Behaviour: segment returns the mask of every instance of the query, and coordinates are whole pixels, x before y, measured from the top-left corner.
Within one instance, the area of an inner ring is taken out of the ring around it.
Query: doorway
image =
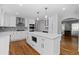
[[[79,20],[74,18],[68,18],[63,21],[62,22],[62,34],[61,47],[62,54],[66,54],[68,55],[75,54],[79,54],[78,49],[78,40],[79,26]],[[65,53],[64,52],[65,50]]]

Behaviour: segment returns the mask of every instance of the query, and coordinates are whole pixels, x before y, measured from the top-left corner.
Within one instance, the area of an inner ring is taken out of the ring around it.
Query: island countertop
[[[40,32],[29,32],[27,33],[34,36],[35,35],[45,37],[51,39],[55,38],[62,35],[60,34],[53,34]]]

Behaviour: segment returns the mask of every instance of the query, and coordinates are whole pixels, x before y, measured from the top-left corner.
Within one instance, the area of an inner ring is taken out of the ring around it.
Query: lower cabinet
[[[28,34],[27,37],[26,42],[30,45],[32,45],[32,36]]]
[[[54,41],[53,40],[41,37],[38,39],[38,44],[37,42],[38,46],[38,49],[40,54],[46,55],[50,54],[54,54],[54,49],[53,51],[54,43],[53,45]]]
[[[15,41],[25,39],[27,37],[27,33],[24,31],[17,31],[19,32],[16,31],[12,33],[11,36],[11,41]]]
[[[54,39],[51,39],[39,36],[34,36],[37,38],[37,42],[34,42],[32,39],[32,35],[29,35],[27,41],[27,43],[35,49],[39,54],[44,55],[56,55],[60,54],[60,39],[62,38],[58,37]]]
[[[39,43],[40,41],[39,47],[40,45],[39,49],[40,47],[40,53],[44,55],[59,55],[60,53],[60,41],[61,37],[54,38],[52,39],[41,37],[40,36]]]
[[[1,37],[0,38],[0,55],[8,55],[9,53],[9,39],[10,39],[9,35],[7,36],[8,35]]]

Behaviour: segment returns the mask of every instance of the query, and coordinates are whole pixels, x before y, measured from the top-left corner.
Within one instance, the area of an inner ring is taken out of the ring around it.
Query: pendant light
[[[37,20],[39,20],[39,10],[37,13]]]
[[[46,6],[45,11],[45,19],[47,19],[48,18],[47,13],[48,8]]]

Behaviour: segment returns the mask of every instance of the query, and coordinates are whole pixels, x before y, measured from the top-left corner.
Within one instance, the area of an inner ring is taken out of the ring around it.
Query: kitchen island
[[[35,49],[36,51],[42,55],[56,55],[60,54],[60,46],[61,34],[52,34],[40,32],[28,32],[28,37],[26,41],[29,45]]]
[[[9,45],[10,41],[18,41],[18,40],[26,38],[26,43],[28,44],[34,49],[41,55],[56,55],[60,54],[60,46],[61,34],[52,34],[40,32],[35,32],[21,31],[17,32],[19,31],[10,31],[6,32],[1,32],[0,35],[0,41],[1,39],[0,44],[0,55],[8,55],[9,53],[9,47],[10,43]]]

